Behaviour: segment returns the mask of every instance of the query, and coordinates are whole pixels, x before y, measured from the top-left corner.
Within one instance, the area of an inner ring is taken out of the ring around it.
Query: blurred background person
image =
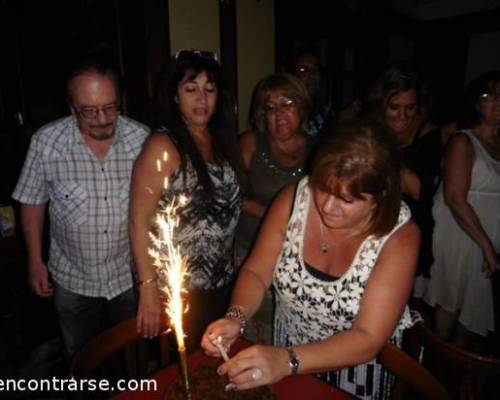
[[[384,70],[374,84],[368,96],[367,112],[369,117],[383,124],[389,133],[397,139],[403,154],[403,173],[402,177],[403,193],[403,199],[409,206],[414,220],[420,228],[422,236],[418,262],[417,275],[413,295],[418,298],[422,297],[427,285],[430,267],[433,261],[432,250],[432,235],[434,224],[432,213],[433,197],[439,184],[441,173],[442,146],[440,130],[427,117],[429,99],[428,90],[424,82],[410,66],[404,63],[399,63],[391,66]]]
[[[320,136],[326,126],[329,122],[331,105],[330,105],[321,89],[322,80],[320,59],[314,51],[306,49],[298,54],[292,62],[292,73],[303,82],[310,96],[311,102],[310,112],[305,125],[306,131],[310,136],[315,137]]]
[[[147,338],[158,334],[160,317],[163,312],[153,261],[148,252],[150,245],[149,232],[155,229],[153,219],[156,212],[182,194],[188,197],[188,203],[178,209],[179,224],[174,234],[175,244],[179,246],[182,254],[188,256],[188,282],[189,296],[186,300],[191,310],[185,316],[185,328],[188,333],[187,344],[189,350],[197,347],[206,324],[215,316],[221,316],[227,306],[235,274],[232,253],[235,228],[239,217],[241,204],[240,183],[242,170],[235,129],[233,110],[221,81],[221,69],[213,53],[199,50],[185,50],[179,52],[172,58],[168,74],[160,83],[158,113],[158,120],[163,127],[149,138],[134,167],[131,192],[130,225],[130,235],[137,271],[139,291],[138,330]],[[157,168],[157,160],[164,160],[163,153],[168,152],[168,159],[163,164],[160,172]],[[164,188],[165,177],[169,178],[168,188]]]
[[[236,241],[235,246],[238,266],[240,265],[249,252],[257,233],[258,228],[265,213],[272,200],[281,189],[288,184],[297,182],[305,174],[306,164],[312,148],[312,138],[305,133],[304,127],[308,119],[310,107],[310,100],[307,90],[300,80],[289,74],[275,74],[267,77],[259,82],[254,93],[254,119],[257,130],[243,133],[240,139],[241,150],[248,179],[248,193],[243,201],[242,210],[236,232]],[[260,342],[271,343],[273,296],[268,292],[264,303],[247,331],[247,337]]]
[[[468,85],[459,125],[465,128],[450,139],[445,156],[443,182],[436,195],[433,212],[436,223],[433,241],[434,263],[431,269],[431,279],[425,299],[430,305],[435,306],[435,330],[442,338],[462,347],[469,347],[474,339],[485,338],[494,328],[494,314],[491,276],[499,268],[500,228],[500,70],[481,75]]]
[[[320,58],[314,50],[306,49],[297,54],[292,63],[292,73],[300,79],[305,85],[311,98],[312,105],[306,128],[307,133],[313,137],[319,137],[333,125],[331,124],[349,121],[356,117],[360,112],[362,107],[362,103],[356,99],[340,110],[337,111],[333,110],[330,99],[328,99],[325,90],[326,84],[323,80]]]
[[[275,382],[288,375],[324,372],[318,377],[363,399],[390,398],[392,379],[376,360],[377,354],[388,340],[400,346],[403,331],[414,323],[406,304],[412,288],[419,244],[419,230],[410,219],[410,210],[401,200],[400,171],[401,164],[397,143],[381,129],[354,124],[340,128],[323,142],[315,159],[311,178],[305,177],[296,185],[288,185],[272,204],[251,253],[240,272],[226,317],[209,325],[203,337],[202,346],[208,354],[216,356],[220,354],[210,340],[221,335],[223,346],[230,347],[259,307],[267,289],[272,283],[277,293],[274,342],[276,347],[257,345],[244,349],[219,367],[219,374],[227,374],[231,382],[229,388],[240,390]]]

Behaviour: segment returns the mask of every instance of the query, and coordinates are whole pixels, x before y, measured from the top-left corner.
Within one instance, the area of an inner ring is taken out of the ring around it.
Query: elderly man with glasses
[[[34,134],[13,198],[21,203],[21,220],[28,252],[29,283],[34,293],[42,297],[54,297],[67,357],[71,357],[90,339],[109,326],[135,315],[136,299],[134,294],[128,234],[128,206],[130,179],[133,164],[148,134],[148,129],[140,123],[120,115],[119,108],[119,88],[117,75],[110,67],[95,60],[86,60],[73,69],[67,80],[67,90],[71,115],[46,125]],[[50,223],[50,254],[48,262],[42,256],[42,235],[47,204]]]

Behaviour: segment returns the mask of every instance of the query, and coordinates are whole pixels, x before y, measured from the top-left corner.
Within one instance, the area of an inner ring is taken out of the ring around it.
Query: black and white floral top
[[[291,217],[288,224],[285,240],[274,273],[274,285],[276,293],[276,308],[274,332],[274,341],[276,345],[283,346],[306,343],[323,340],[339,332],[350,329],[357,315],[367,281],[383,246],[390,236],[410,219],[411,214],[408,207],[402,202],[397,224],[390,233],[382,237],[369,236],[361,244],[350,267],[339,279],[332,281],[321,280],[312,275],[305,266],[303,256],[304,238],[309,208],[312,201],[311,191],[308,182],[308,177],[304,177],[298,185]],[[363,399],[378,399],[388,397],[393,378],[373,359],[365,364],[332,372],[319,374],[320,378]],[[413,325],[413,321],[407,306],[390,341],[400,346],[403,330]]]

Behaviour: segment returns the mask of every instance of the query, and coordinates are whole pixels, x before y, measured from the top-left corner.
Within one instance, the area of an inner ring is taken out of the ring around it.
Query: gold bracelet
[[[138,286],[140,286],[154,282],[158,281],[157,280],[157,277],[153,277],[155,278],[151,278],[143,280],[138,281]]]

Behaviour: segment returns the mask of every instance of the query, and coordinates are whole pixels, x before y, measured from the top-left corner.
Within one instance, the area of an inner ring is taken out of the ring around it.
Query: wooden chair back
[[[446,400],[450,399],[450,395],[443,385],[432,375],[432,373],[420,364],[413,358],[392,344],[386,344],[378,356],[379,360],[386,369],[396,376],[398,380],[394,386],[392,399],[402,399],[407,398],[407,387],[412,393],[416,393],[421,399],[436,400]]]
[[[446,387],[454,399],[468,400],[500,398],[500,359],[482,356],[459,348],[443,340],[438,336],[422,322],[418,322],[413,329],[422,350],[422,362]]]
[[[168,334],[162,334],[152,339],[146,339],[137,333],[136,326],[136,318],[134,317],[119,324],[103,332],[88,343],[76,354],[71,364],[70,370],[71,376],[77,379],[107,379],[112,384],[120,379],[133,379],[146,377],[171,363],[177,355],[171,342]],[[169,328],[164,320],[162,324],[163,332]]]

